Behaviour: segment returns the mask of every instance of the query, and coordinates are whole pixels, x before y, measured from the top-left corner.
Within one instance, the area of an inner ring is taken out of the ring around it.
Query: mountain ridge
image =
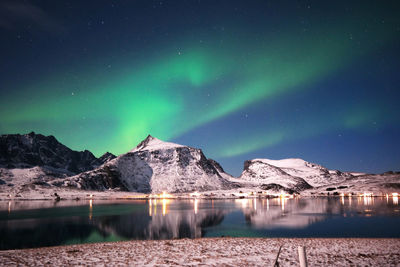
[[[73,173],[78,173],[93,169],[103,164],[107,161],[115,157],[116,156],[108,152],[107,152],[97,159],[89,150],[77,151],[71,149],[61,143],[52,135],[46,136],[32,132],[25,134],[16,134],[0,135],[0,167],[7,168],[29,168],[37,166],[44,167],[49,167]]]
[[[59,187],[101,191],[110,190],[150,193],[158,193],[162,192],[179,193],[201,191],[242,190],[297,193],[302,192],[318,192],[327,186],[334,185],[343,188],[359,186],[356,181],[362,181],[372,189],[375,179],[384,192],[388,188],[395,188],[400,187],[400,183],[397,179],[398,173],[394,172],[388,172],[382,175],[375,175],[359,174],[328,169],[319,164],[313,163],[297,158],[292,158],[276,160],[260,158],[245,161],[242,174],[238,177],[234,177],[226,172],[218,162],[205,156],[201,149],[163,141],[149,135],[135,147],[126,153],[116,156],[108,152],[97,158],[89,151],[74,151],[62,144],[53,136],[46,136],[32,132],[24,135],[17,134],[0,136],[0,191],[23,190],[37,186],[48,187]]]

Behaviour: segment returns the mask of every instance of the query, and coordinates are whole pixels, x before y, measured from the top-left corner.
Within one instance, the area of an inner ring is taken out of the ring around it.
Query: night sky
[[[373,172],[400,170],[400,1],[149,1],[31,1],[1,0],[0,6],[0,134],[34,132],[55,136],[59,141],[75,150],[88,149],[98,156],[107,151],[117,154],[126,153],[149,134],[160,139],[202,148],[206,155],[220,162],[227,171],[235,175],[240,174],[245,159],[298,157],[334,169]]]

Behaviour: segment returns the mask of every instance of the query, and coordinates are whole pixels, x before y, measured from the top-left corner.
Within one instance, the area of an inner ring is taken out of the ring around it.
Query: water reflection
[[[93,201],[91,198],[89,201],[89,220],[93,219],[92,218],[92,214],[93,216],[92,212],[93,214]]]
[[[393,203],[394,205],[398,205],[398,196],[396,195],[394,196],[393,197]]]
[[[78,243],[125,240],[130,239],[155,239],[194,238],[225,235],[238,236],[322,236],[343,237],[347,236],[364,237],[400,237],[400,231],[397,226],[400,222],[400,215],[398,211],[398,196],[373,197],[368,195],[351,197],[342,195],[336,198],[320,198],[310,199],[300,198],[290,199],[286,197],[267,199],[206,200],[197,198],[189,200],[157,199],[111,202],[90,199],[82,201],[66,203],[38,202],[34,203],[9,201],[0,203],[0,249],[6,249]],[[44,208],[39,208],[41,204]]]

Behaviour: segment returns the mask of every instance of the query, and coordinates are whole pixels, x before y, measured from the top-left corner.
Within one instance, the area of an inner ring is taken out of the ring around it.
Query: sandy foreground
[[[298,255],[298,246],[306,246],[308,266],[400,266],[400,239],[363,239],[351,238],[347,239],[299,238],[282,239],[276,238],[205,238],[201,239],[188,239],[153,241],[133,241],[87,244],[31,249],[0,251],[0,266],[58,266],[62,265],[117,266],[228,266],[273,266],[279,247],[283,244],[279,259],[280,266],[299,266]]]

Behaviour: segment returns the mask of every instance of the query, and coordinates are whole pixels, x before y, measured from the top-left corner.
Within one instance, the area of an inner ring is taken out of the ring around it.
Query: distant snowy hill
[[[287,159],[276,160],[264,159],[257,159],[253,161],[261,162],[270,166],[273,166],[284,172],[284,173],[294,177],[298,177],[302,178],[313,187],[341,182],[353,176],[349,173],[344,173],[337,170],[330,170],[320,165],[313,163],[308,162],[302,159],[294,158]]]
[[[65,181],[63,185],[93,190],[101,190],[118,187],[123,190],[142,192],[173,192],[171,193],[182,192],[203,191],[227,189],[233,187],[233,183],[223,177],[225,174],[218,164],[214,161],[208,160],[200,149],[162,141],[149,135],[146,139],[141,142],[138,146],[127,153],[119,156],[103,165],[95,170],[86,172],[70,178]]]
[[[273,185],[277,185],[281,186],[285,190],[301,191],[312,187],[302,178],[290,175],[278,167],[272,165],[267,162],[269,160],[259,159],[255,159],[253,160],[249,160],[244,163],[244,169],[239,179],[252,182],[258,183],[264,186]]]

